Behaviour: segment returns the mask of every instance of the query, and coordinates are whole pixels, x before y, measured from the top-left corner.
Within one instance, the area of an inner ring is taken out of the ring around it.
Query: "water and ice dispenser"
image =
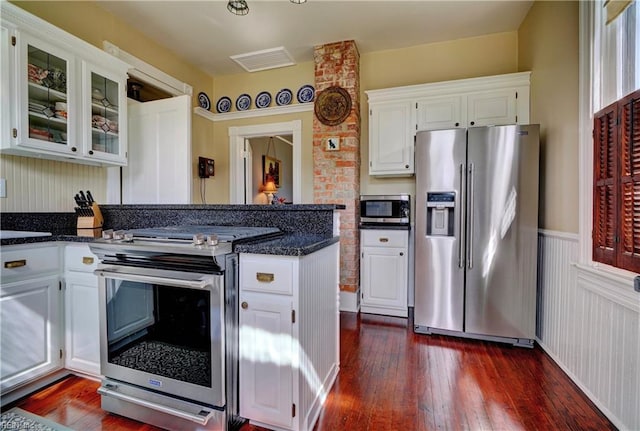
[[[427,223],[426,232],[427,236],[443,236],[454,237],[454,225],[456,201],[455,196],[455,192],[427,192]]]

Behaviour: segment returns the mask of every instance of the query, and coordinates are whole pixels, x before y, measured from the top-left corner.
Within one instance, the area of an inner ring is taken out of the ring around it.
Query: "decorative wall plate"
[[[211,103],[209,98],[206,93],[202,92],[201,91],[198,95],[198,101],[200,106],[204,109],[209,110],[211,106]]]
[[[223,96],[217,101],[216,108],[218,113],[226,113],[230,111],[232,104],[231,100],[229,97]]]
[[[236,109],[239,111],[243,111],[248,110],[251,104],[251,97],[247,94],[241,94],[236,100]]]
[[[321,123],[326,125],[333,126],[340,124],[349,116],[351,109],[351,98],[348,92],[343,88],[336,86],[332,86],[320,92],[317,97],[314,108],[315,114]]]
[[[297,95],[297,99],[299,103],[305,103],[313,101],[315,93],[314,87],[310,85],[304,85],[298,90]]]
[[[292,102],[293,96],[291,90],[285,88],[279,91],[276,96],[276,104],[280,106],[288,105]]]
[[[257,108],[264,108],[268,107],[271,103],[271,96],[269,92],[265,91],[261,92],[257,95],[255,100],[255,104]]]

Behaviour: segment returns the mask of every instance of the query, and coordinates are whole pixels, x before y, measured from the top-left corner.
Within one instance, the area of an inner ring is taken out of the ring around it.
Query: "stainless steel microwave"
[[[387,224],[394,225],[409,225],[410,221],[410,195],[406,194],[398,195],[364,195],[360,196],[360,225],[383,225]]]

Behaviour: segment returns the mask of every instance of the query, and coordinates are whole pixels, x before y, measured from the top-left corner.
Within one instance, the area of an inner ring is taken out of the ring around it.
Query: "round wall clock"
[[[341,124],[348,116],[351,110],[351,98],[348,92],[343,88],[336,86],[332,86],[322,91],[317,95],[314,107],[315,114],[321,123],[331,126]]]

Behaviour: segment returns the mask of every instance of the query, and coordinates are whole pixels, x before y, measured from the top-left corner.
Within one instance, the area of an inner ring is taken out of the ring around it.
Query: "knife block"
[[[92,216],[78,216],[77,221],[77,235],[79,236],[97,238],[101,237],[102,233],[102,227],[104,222],[103,217],[100,210],[98,205],[94,202],[92,205],[91,210],[93,214]]]

